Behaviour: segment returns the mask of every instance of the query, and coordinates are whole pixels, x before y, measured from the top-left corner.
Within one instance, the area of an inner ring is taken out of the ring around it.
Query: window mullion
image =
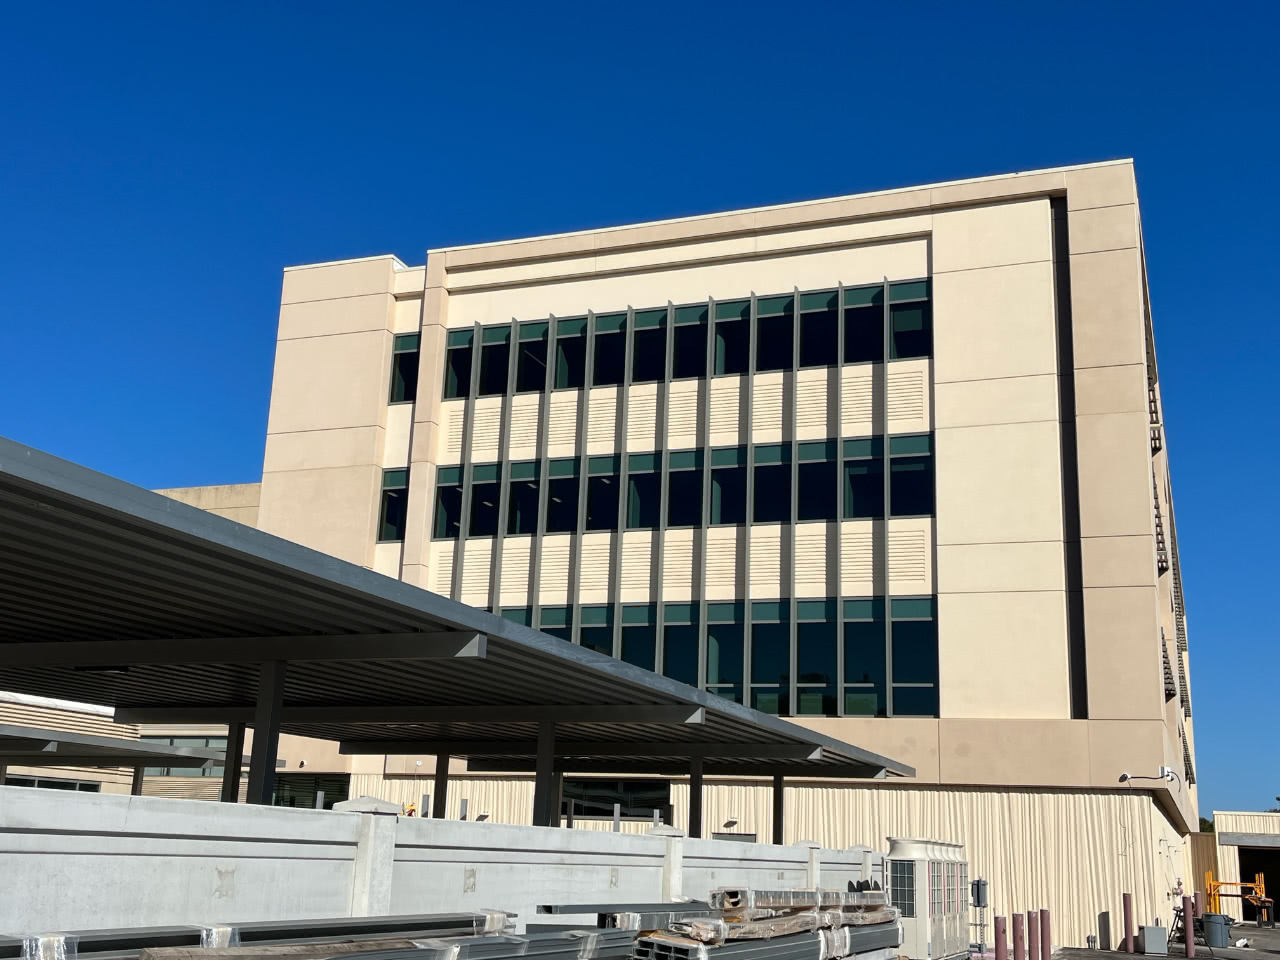
[[[836,421],[834,433],[836,438],[836,482],[837,488],[834,563],[834,580],[836,607],[836,640],[837,644],[836,681],[836,716],[845,716],[844,692],[845,670],[843,567],[843,548],[845,517],[845,465],[843,439],[843,381],[845,338],[844,312],[845,308],[844,284],[840,282],[837,287],[837,335],[835,412]]]
[[[789,430],[790,434],[790,546],[786,577],[786,585],[788,589],[788,643],[789,669],[788,714],[793,716],[797,714],[798,701],[797,672],[798,653],[797,649],[798,635],[796,621],[797,608],[796,593],[796,558],[797,544],[799,459],[796,433],[797,426],[798,375],[800,367],[800,289],[794,286],[792,309],[792,352]],[[783,375],[784,389],[787,377],[785,371]]]
[[[751,601],[751,547],[755,489],[754,478],[755,461],[754,444],[754,382],[756,363],[758,308],[756,292],[751,291],[748,324],[748,363],[745,395],[746,409],[745,423],[746,430],[747,469],[746,480],[746,509],[742,534],[744,542],[743,552],[742,593],[744,612],[743,647],[743,690],[744,704],[750,707],[752,703],[751,689],[751,652],[752,630]]]
[[[703,385],[703,400],[698,412],[698,447],[703,452],[702,481],[701,528],[698,532],[699,544],[699,560],[696,568],[697,580],[693,585],[697,592],[698,602],[697,638],[698,646],[698,688],[706,688],[706,659],[708,647],[707,602],[707,543],[710,526],[711,476],[711,460],[710,417],[715,348],[714,331],[716,305],[714,297],[708,297],[705,363],[705,377]]]
[[[549,473],[548,437],[550,400],[553,391],[556,350],[556,319],[553,313],[548,319],[547,342],[547,360],[544,373],[544,389],[539,401],[536,454],[538,465],[538,497],[536,511],[536,532],[534,541],[531,545],[530,595],[528,604],[531,609],[531,624],[536,630],[541,628],[541,592],[540,588],[541,566],[541,555],[545,544],[546,526],[550,480]]]
[[[475,322],[473,328],[471,377],[464,409],[464,418],[461,445],[460,466],[462,481],[462,494],[460,510],[458,538],[453,557],[453,574],[450,593],[451,599],[460,600],[465,572],[465,556],[466,542],[469,531],[470,508],[472,492],[471,466],[475,411],[479,386],[482,344],[482,330],[480,322]]]
[[[890,453],[887,393],[889,364],[891,323],[889,282],[886,276],[883,282],[883,330],[880,387],[880,422],[883,494],[881,535],[879,544],[881,579],[884,592],[884,601],[886,716],[893,717],[893,684],[891,594],[889,578],[889,520],[891,513],[890,492]]]
[[[490,551],[489,604],[491,612],[501,613],[501,568],[503,556],[503,544],[506,536],[510,503],[510,459],[509,455],[510,427],[520,348],[518,320],[511,318],[506,389],[502,401],[498,447],[499,466],[498,515],[494,541]]]
[[[581,614],[580,592],[582,547],[585,529],[588,488],[588,462],[587,439],[589,427],[591,380],[589,372],[593,369],[595,346],[595,313],[588,310],[586,328],[583,334],[586,338],[583,379],[579,400],[577,442],[579,465],[579,489],[576,533],[572,537],[570,543],[569,600],[571,606],[570,635],[573,642],[580,642]]]
[[[665,649],[665,581],[664,557],[669,505],[669,428],[675,325],[675,311],[673,303],[669,300],[665,327],[664,352],[664,377],[658,389],[657,415],[660,419],[658,434],[659,480],[658,502],[659,514],[655,549],[656,590],[650,589],[657,605],[655,615],[655,656],[654,671],[662,674]]]
[[[613,592],[612,606],[613,612],[613,656],[621,659],[621,573],[622,551],[625,534],[628,502],[628,465],[627,428],[629,408],[629,395],[632,382],[632,372],[635,314],[634,307],[627,305],[624,333],[625,340],[622,382],[617,387],[614,448],[618,455],[618,490],[617,521],[612,535],[609,584]]]

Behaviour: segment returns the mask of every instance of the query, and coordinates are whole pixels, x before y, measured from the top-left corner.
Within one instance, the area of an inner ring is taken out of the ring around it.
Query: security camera
[[[1130,774],[1126,772],[1122,772],[1118,779],[1118,782],[1124,783],[1130,780]]]

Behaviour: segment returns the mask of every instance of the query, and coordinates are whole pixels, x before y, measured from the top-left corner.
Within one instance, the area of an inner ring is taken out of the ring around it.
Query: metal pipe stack
[[[716,915],[684,918],[671,922],[665,930],[637,938],[633,960],[733,960],[825,960],[895,950],[901,943],[899,915],[881,890],[850,892],[830,890],[753,890],[746,888],[723,888],[710,893],[709,905]]]

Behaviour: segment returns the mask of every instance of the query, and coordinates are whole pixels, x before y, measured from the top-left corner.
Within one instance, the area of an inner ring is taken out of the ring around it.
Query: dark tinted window
[[[836,308],[833,306],[825,310],[802,313],[800,331],[800,367],[837,365],[839,361],[838,354],[838,326],[839,320]]]
[[[574,532],[577,528],[577,522],[579,491],[579,477],[551,478],[548,489],[546,533]]]
[[[651,671],[655,670],[656,652],[656,627],[652,625],[624,625],[622,629],[622,660]]]
[[[658,473],[640,473],[628,475],[627,528],[632,529],[656,528],[659,524],[660,516],[660,499],[661,479]]]
[[[544,390],[545,384],[548,342],[545,335],[538,339],[522,340],[519,344],[518,352],[516,388],[518,392],[532,392]]]
[[[938,660],[936,623],[932,621],[910,621],[894,620],[892,627],[893,673],[894,683],[938,683]]]
[[[857,716],[886,716],[885,639],[884,623],[880,621],[844,623],[844,678],[846,685],[856,683],[855,687],[845,686],[845,714]]]
[[[613,656],[613,626],[584,626],[579,631],[580,644],[585,647],[607,655]]]
[[[537,480],[511,480],[509,487],[508,519],[507,534],[514,535],[535,534],[537,530],[537,514],[539,494],[539,486]]]
[[[789,626],[785,623],[756,623],[752,625],[751,644],[751,680],[753,684],[764,684],[775,683],[789,685],[790,669]]]
[[[845,327],[845,344],[844,359],[846,363],[867,362],[878,362],[883,360],[883,329],[884,325],[882,299],[877,292],[878,303],[846,307],[844,319]]]
[[[861,519],[878,518],[883,515],[883,484],[882,461],[878,459],[846,460],[845,467],[845,508],[844,513],[846,519]]]
[[[697,685],[698,665],[698,627],[694,625],[667,625],[664,630],[664,644],[662,673],[669,678],[691,685]]]
[[[584,383],[586,339],[583,335],[556,340],[556,355],[557,359],[554,388],[582,388]]]
[[[618,476],[593,476],[588,478],[586,530],[615,530],[618,524],[618,500],[619,480]]]
[[[380,507],[379,533],[378,540],[382,542],[403,541],[405,532],[407,512],[408,490],[403,488],[383,489]]]
[[[828,622],[797,623],[797,682],[802,683],[821,683],[834,685],[836,681],[837,641],[837,624]]]
[[[701,470],[669,471],[668,478],[669,485],[667,526],[697,526],[701,525],[703,474]]]
[[[791,464],[786,463],[755,466],[754,513],[753,522],[758,523],[781,522],[789,522],[791,517]]]
[[[743,679],[744,626],[740,623],[708,624],[707,657],[707,674],[706,681],[708,685],[733,685],[740,689]]]
[[[506,393],[510,350],[508,342],[484,344],[481,350],[481,366],[478,396],[500,395]]]
[[[665,327],[637,329],[634,334],[633,341],[632,376],[633,382],[644,382],[665,380],[666,350],[666,331]]]
[[[593,385],[614,385],[623,383],[625,366],[625,333],[620,331],[596,335],[594,346],[594,358]]]
[[[895,359],[922,357],[928,357],[931,353],[931,323],[930,306],[927,301],[891,304],[891,326],[892,332],[891,357]]]
[[[911,716],[936,717],[939,711],[938,702],[938,692],[936,687],[894,687],[894,716]]]
[[[472,537],[485,537],[496,536],[498,531],[498,519],[500,483],[473,483],[471,490],[472,497],[468,535]]]
[[[472,362],[472,346],[469,344],[465,346],[448,348],[446,356],[445,383],[444,397],[448,399],[468,396],[470,385]]]
[[[837,463],[832,462],[803,462],[798,465],[798,488],[797,519],[801,521],[824,520],[835,520],[837,509]]]
[[[793,356],[793,315],[789,312],[781,315],[759,317],[757,326],[756,367],[757,371],[788,370],[792,368]]]
[[[674,327],[673,356],[673,379],[702,377],[706,374],[707,324],[703,323],[681,325]]]
[[[461,515],[462,487],[455,485],[438,487],[433,533],[433,537],[439,539],[457,538],[459,534]]]
[[[746,467],[739,466],[713,469],[711,475],[711,486],[710,523],[715,524],[743,524],[746,520]]]
[[[798,685],[821,684],[821,686],[801,686],[797,693],[796,713],[804,715],[834,715],[836,711],[837,665],[837,624],[829,622],[797,623],[796,657]]]
[[[891,457],[890,495],[892,516],[931,515],[934,509],[933,468],[931,456]]]
[[[419,352],[415,350],[411,352],[398,352],[393,354],[391,377],[391,386],[389,402],[394,403],[415,401],[418,378],[419,360]]]
[[[715,326],[715,347],[714,374],[741,374],[747,372],[749,364],[749,320],[734,320],[732,321],[718,321]]]

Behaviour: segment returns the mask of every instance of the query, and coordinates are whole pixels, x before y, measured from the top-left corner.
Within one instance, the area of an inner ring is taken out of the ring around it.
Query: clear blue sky
[[[1202,811],[1267,807],[1280,791],[1276,682],[1276,453],[1269,445],[1279,321],[1268,283],[1276,283],[1276,15],[1263,5],[1025,4],[579,4],[11,4],[0,13],[0,433],[149,487],[257,480],[260,474],[282,266],[392,252],[414,264],[431,248],[1126,156],[1136,157],[1190,619]]]

